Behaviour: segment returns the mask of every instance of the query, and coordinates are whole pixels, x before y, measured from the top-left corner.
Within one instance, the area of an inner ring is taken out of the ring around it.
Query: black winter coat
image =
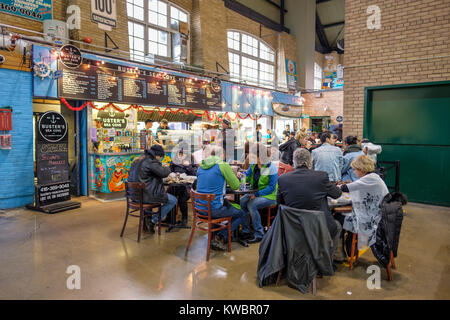
[[[386,195],[381,204],[381,219],[377,228],[376,243],[370,247],[374,255],[382,266],[386,268],[390,260],[390,252],[393,252],[394,257],[397,257],[397,253],[401,228],[403,217],[403,210],[402,205],[407,204],[407,197],[401,193],[393,192]]]
[[[133,162],[130,169],[128,180],[130,182],[144,182],[146,185],[143,196],[143,203],[161,203],[165,204],[168,202],[168,198],[162,179],[167,177],[170,173],[170,168],[162,166],[161,162],[156,159],[152,150],[148,149],[143,156]]]
[[[297,140],[293,139],[292,139],[279,146],[279,151],[281,152],[281,156],[280,161],[286,164],[293,166],[293,154],[296,149],[301,147],[301,145]]]
[[[257,274],[259,286],[261,287],[275,282],[279,271],[282,269],[290,285],[305,293],[319,271],[322,275],[334,275],[332,250],[333,246],[333,241],[328,230],[325,218],[324,213],[320,211],[316,211],[296,209],[280,205],[278,212],[269,230],[262,239],[259,250],[259,257]]]

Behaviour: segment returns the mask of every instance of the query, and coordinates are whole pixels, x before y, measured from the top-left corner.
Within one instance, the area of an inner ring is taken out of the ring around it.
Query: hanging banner
[[[296,62],[292,61],[293,60],[286,59],[286,70],[287,84],[288,88],[292,90],[296,90],[297,88],[298,80],[297,75],[297,71]]]
[[[6,13],[18,16],[24,18],[26,18],[42,22],[43,21],[48,19],[52,19],[52,0],[23,0],[19,1],[15,0],[0,0],[0,12]]]
[[[111,63],[84,59],[81,66],[72,70],[59,63],[59,69],[63,70],[63,76],[58,79],[58,87],[59,97],[76,100],[99,101],[146,105],[183,107],[195,109],[221,110],[221,100],[222,92],[220,80],[198,80],[194,78],[171,75],[166,73],[134,68]]]

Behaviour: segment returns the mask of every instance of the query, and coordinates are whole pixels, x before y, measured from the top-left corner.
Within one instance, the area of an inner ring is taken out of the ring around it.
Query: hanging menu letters
[[[63,75],[58,81],[59,96],[70,99],[79,100],[114,102],[143,105],[168,106],[173,106],[197,109],[221,110],[221,87],[220,80],[216,79],[212,81],[197,80],[186,77],[176,76],[154,71],[137,69],[110,63],[101,63],[93,60],[83,59],[83,64],[75,69],[69,69],[59,62],[59,69],[63,69]]]

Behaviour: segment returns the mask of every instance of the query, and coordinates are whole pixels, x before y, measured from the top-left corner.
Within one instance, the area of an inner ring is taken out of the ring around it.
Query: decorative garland
[[[87,101],[79,107],[73,107],[69,104],[65,98],[61,98],[61,102],[69,109],[75,111],[79,111],[83,110],[87,105],[96,110],[102,111],[110,107],[114,108],[117,112],[124,112],[132,108],[138,111],[143,111],[144,113],[151,114],[155,112],[158,112],[160,116],[164,117],[167,112],[174,114],[181,112],[186,115],[192,114],[198,117],[206,116],[210,122],[215,119],[220,122],[223,120],[218,117],[216,112],[212,112],[211,116],[207,109],[202,113],[197,113],[191,109],[186,109],[180,108],[174,109],[167,107],[163,112],[158,106],[152,110],[147,110],[143,107],[138,105],[131,105],[124,109],[121,109],[112,103],[108,103],[108,104],[100,108],[95,106],[91,101]],[[243,117],[238,112],[234,118],[234,119],[230,116],[228,112],[225,112],[223,116],[228,118],[229,120],[234,121],[238,118],[243,120],[249,118],[252,120],[258,120],[263,116],[261,115],[253,117],[250,113]]]

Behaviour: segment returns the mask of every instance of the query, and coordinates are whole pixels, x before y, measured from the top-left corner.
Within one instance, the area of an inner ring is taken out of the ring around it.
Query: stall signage
[[[68,149],[67,122],[61,114],[53,111],[50,111],[42,115],[37,125],[36,146],[36,165],[38,185],[43,185],[59,183],[69,180]]]
[[[337,116],[336,121],[338,122],[342,122],[343,121],[343,117],[341,116]]]
[[[97,116],[102,122],[103,124],[103,128],[108,129],[123,129],[127,127],[127,121],[125,117],[125,113],[115,111],[111,106],[103,111],[100,111]]]
[[[42,138],[49,142],[57,142],[66,137],[67,129],[67,123],[64,117],[60,114],[56,112],[50,111],[41,116],[38,127],[40,135],[42,136]]]
[[[66,45],[60,48],[60,62],[66,67],[70,69],[77,69],[81,64],[83,59],[80,50],[76,47],[72,45]]]
[[[62,78],[58,79],[59,96],[67,99],[112,102],[142,105],[173,106],[197,109],[222,110],[222,88],[220,79],[206,80],[196,80],[194,76],[190,77],[177,76],[149,70],[142,70],[106,62],[101,64],[96,61],[84,59],[83,63],[78,69],[68,69],[61,62],[58,67],[64,69]]]
[[[19,1],[15,0],[0,0],[0,12],[6,13],[18,16],[23,18],[27,18],[38,21],[43,21],[48,19],[52,19],[52,0],[23,0]]]
[[[39,206],[43,206],[63,201],[67,201],[70,200],[70,182],[66,181],[66,182],[47,185],[41,185],[37,187],[37,198]]]

